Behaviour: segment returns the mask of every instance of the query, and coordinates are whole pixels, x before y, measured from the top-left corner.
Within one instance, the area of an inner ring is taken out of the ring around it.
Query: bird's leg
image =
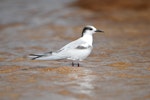
[[[80,67],[79,60],[77,60],[77,67]]]
[[[72,66],[74,66],[74,62],[72,62]]]
[[[79,62],[78,64],[77,64],[79,68],[80,66]]]

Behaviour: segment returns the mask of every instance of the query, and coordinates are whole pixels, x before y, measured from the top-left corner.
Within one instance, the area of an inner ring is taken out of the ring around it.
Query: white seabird
[[[93,48],[93,34],[97,32],[104,32],[102,31],[97,29],[93,26],[87,25],[87,26],[83,28],[82,35],[79,39],[76,40],[71,42],[60,49],[54,52],[50,52],[38,55],[39,54],[30,54],[30,56],[32,59],[33,60],[57,60],[66,59],[73,60],[72,65],[73,66],[75,65],[74,61],[77,61],[78,62],[77,64],[78,68],[80,65],[79,65],[79,61],[81,61],[88,57],[90,54]]]

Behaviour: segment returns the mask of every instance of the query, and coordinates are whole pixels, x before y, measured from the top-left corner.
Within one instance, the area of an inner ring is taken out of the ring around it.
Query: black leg
[[[78,67],[80,66],[79,62],[78,65],[77,63]]]
[[[72,61],[72,66],[74,66],[74,63]]]

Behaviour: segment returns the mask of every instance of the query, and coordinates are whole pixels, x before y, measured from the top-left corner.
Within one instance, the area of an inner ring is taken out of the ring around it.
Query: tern
[[[97,32],[104,32],[101,30],[99,30],[94,27],[95,26],[88,25],[83,28],[81,37],[76,40],[69,43],[60,49],[54,52],[49,52],[42,54],[30,54],[31,59],[34,60],[58,60],[67,59],[72,60],[72,66],[77,65],[78,67],[80,66],[79,61],[82,61],[89,56],[93,48],[93,34]],[[73,63],[76,61],[77,61],[77,63]]]

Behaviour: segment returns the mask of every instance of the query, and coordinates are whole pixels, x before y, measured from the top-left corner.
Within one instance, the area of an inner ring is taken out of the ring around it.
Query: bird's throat
[[[93,40],[93,36],[88,34],[85,34],[82,38],[82,40],[86,42],[90,45],[92,46]]]

